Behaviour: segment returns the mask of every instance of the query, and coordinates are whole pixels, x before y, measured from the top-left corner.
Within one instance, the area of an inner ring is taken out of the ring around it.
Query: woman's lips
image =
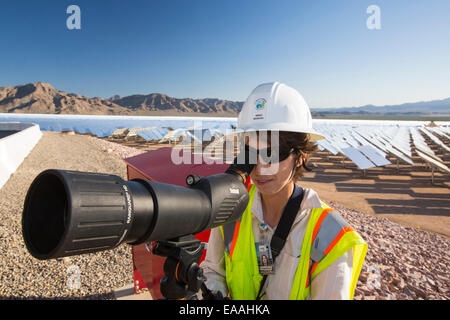
[[[261,186],[269,183],[274,180],[272,179],[255,179],[255,183],[258,185],[262,185]]]

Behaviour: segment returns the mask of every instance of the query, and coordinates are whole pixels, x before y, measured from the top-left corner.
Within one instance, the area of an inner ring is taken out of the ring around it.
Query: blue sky
[[[217,98],[244,101],[253,88],[263,82],[280,81],[294,87],[304,96],[310,107],[333,107],[356,106],[368,104],[380,105],[450,98],[450,0],[398,0],[394,1],[360,0],[333,1],[267,0],[154,0],[138,1],[62,0],[48,1],[0,0],[0,86],[15,85],[38,81],[48,82],[58,89],[88,96],[109,97],[113,95],[147,94],[157,92],[180,98]],[[67,6],[77,4],[81,10],[81,30],[69,30],[66,26]],[[365,12],[369,5],[378,5],[381,13],[381,30],[369,30],[365,24],[370,14]]]

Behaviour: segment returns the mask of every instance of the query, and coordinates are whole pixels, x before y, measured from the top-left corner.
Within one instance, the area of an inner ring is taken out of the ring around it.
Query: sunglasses
[[[263,148],[264,149],[258,149],[245,145],[244,151],[245,149],[246,158],[249,157],[249,160],[256,160],[260,156],[263,162],[268,164],[272,164],[280,162],[286,160],[290,155],[295,153],[295,149],[291,147],[283,146]]]

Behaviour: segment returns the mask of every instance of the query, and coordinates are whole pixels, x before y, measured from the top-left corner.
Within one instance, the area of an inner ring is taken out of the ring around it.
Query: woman
[[[243,132],[256,132],[256,139],[249,138],[245,140],[246,150],[257,154],[257,161],[250,174],[251,184],[248,188],[250,200],[240,222],[213,229],[210,236],[206,257],[201,266],[207,279],[206,286],[234,299],[352,299],[356,284],[368,246],[343,218],[321,201],[317,193],[309,188],[299,188],[295,183],[303,176],[309,157],[318,147],[313,141],[324,138],[313,130],[310,109],[297,90],[277,82],[261,85],[254,89],[245,103],[238,119],[238,129]],[[260,248],[267,248],[276,254],[270,266],[262,266],[257,258]],[[272,241],[278,229],[287,229],[288,233],[280,248],[279,241]],[[293,221],[287,222],[286,216],[295,206]],[[279,252],[273,249],[276,244]]]

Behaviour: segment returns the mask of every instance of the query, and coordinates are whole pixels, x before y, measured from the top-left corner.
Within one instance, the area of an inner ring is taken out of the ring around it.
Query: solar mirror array
[[[425,126],[425,121],[342,120],[322,119],[317,119],[312,121],[314,129],[326,137],[318,142],[319,150],[326,150],[333,155],[340,155],[351,160],[365,174],[365,169],[389,165],[388,156],[395,158],[398,169],[401,162],[413,166],[413,150],[430,168],[432,172],[432,180],[435,169],[448,174],[450,171],[443,158],[449,154],[450,122],[437,122],[430,126]],[[224,135],[231,132],[237,125],[237,118],[201,117],[97,116],[70,115],[0,114],[0,122],[17,122],[38,123],[42,131],[73,131],[83,134],[91,134],[98,137],[117,137],[124,136],[129,139],[140,137],[146,141],[161,142],[190,143],[201,142],[203,146],[207,142],[220,140]],[[438,150],[439,156],[434,152],[430,146]]]
[[[418,155],[420,157],[431,167],[432,173],[432,182],[434,182],[434,170],[435,168],[446,173],[450,173],[450,169],[445,165],[443,160],[438,156],[435,153],[427,144],[424,138],[419,132],[417,128],[411,127],[410,130],[415,148]],[[439,146],[445,145],[443,142],[437,138],[431,140]],[[428,130],[425,128],[421,128],[422,132]],[[446,147],[444,152],[448,153],[448,149]]]
[[[417,154],[432,170],[432,182],[434,178],[434,168],[445,173],[450,173],[449,169],[442,159],[432,150],[421,133],[430,139],[431,144],[443,154],[448,155],[450,148],[443,140],[448,141],[450,134],[448,127],[428,127],[423,124],[397,124],[393,123],[383,124],[354,124],[336,123],[332,125],[323,123],[322,124],[315,122],[314,129],[323,134],[326,139],[318,141],[319,149],[328,151],[334,155],[340,154],[349,159],[361,170],[391,164],[387,158],[387,154],[395,157],[397,161],[397,168],[400,161],[414,166],[412,159],[412,146]]]

